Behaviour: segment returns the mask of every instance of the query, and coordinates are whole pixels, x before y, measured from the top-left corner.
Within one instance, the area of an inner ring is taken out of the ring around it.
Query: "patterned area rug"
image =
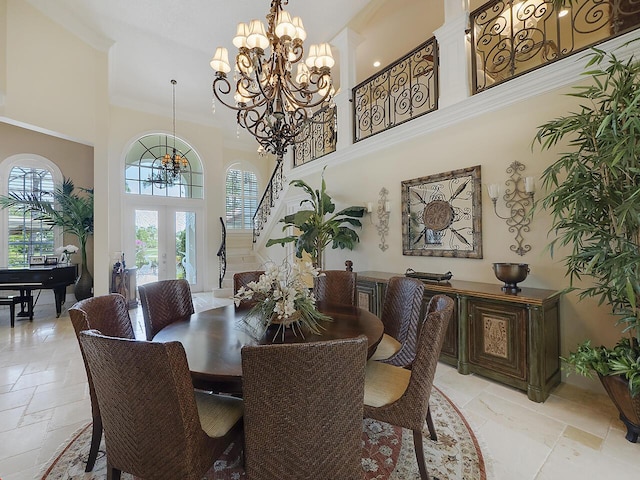
[[[486,480],[485,462],[476,437],[460,412],[446,396],[434,388],[430,402],[434,422],[439,441],[433,442],[430,438],[425,424],[423,432],[427,468],[432,480]],[[363,448],[362,466],[367,480],[407,480],[420,479],[415,456],[411,431],[366,418],[363,422],[362,444]],[[42,474],[42,480],[106,479],[106,461],[103,442],[93,473],[85,473],[84,468],[90,444],[91,428],[89,424],[76,433],[61,449]],[[240,461],[240,448],[232,444],[206,475],[206,480],[238,480],[245,477]],[[132,476],[123,473],[122,480],[131,480]]]

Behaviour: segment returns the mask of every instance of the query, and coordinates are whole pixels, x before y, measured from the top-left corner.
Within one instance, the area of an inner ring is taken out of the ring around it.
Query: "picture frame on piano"
[[[45,263],[45,256],[39,256],[41,255],[35,256],[36,255],[30,257],[29,265],[44,265]]]
[[[58,257],[56,256],[46,256],[45,259],[44,264],[47,265],[57,265],[58,263]]]

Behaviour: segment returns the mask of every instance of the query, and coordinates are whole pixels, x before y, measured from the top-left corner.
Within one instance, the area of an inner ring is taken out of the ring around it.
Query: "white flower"
[[[79,248],[74,245],[70,244],[68,245],[59,247],[55,249],[55,253],[59,255],[60,254],[64,253],[68,255],[78,252]]]

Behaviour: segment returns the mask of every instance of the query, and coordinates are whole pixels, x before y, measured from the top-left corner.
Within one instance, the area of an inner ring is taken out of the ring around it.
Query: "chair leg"
[[[429,476],[427,472],[424,453],[422,433],[420,430],[413,430],[414,449],[416,454],[416,458],[420,474],[421,480],[429,480]]]
[[[10,306],[10,324],[11,328],[14,328],[15,324],[15,303],[11,303]]]
[[[430,435],[431,440],[436,441],[438,440],[437,435],[433,422],[430,409],[430,405],[428,408],[426,419],[427,424]]]
[[[119,469],[113,468],[107,461],[107,480],[120,480],[121,476],[121,472]]]
[[[93,418],[92,436],[91,440],[91,444],[86,467],[85,472],[90,472],[93,470],[97,457],[102,436],[102,426],[101,417]]]

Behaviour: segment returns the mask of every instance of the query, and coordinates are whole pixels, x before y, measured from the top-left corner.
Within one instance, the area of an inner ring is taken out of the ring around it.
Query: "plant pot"
[[[629,442],[636,443],[640,434],[640,396],[632,397],[629,389],[628,382],[624,377],[619,375],[609,376],[598,375],[601,382],[619,412],[619,419],[623,422],[627,429],[627,433],[625,437]]]
[[[78,301],[88,298],[93,296],[93,278],[90,273],[87,267],[83,263],[81,270],[80,276],[76,279],[74,291],[75,296]]]

